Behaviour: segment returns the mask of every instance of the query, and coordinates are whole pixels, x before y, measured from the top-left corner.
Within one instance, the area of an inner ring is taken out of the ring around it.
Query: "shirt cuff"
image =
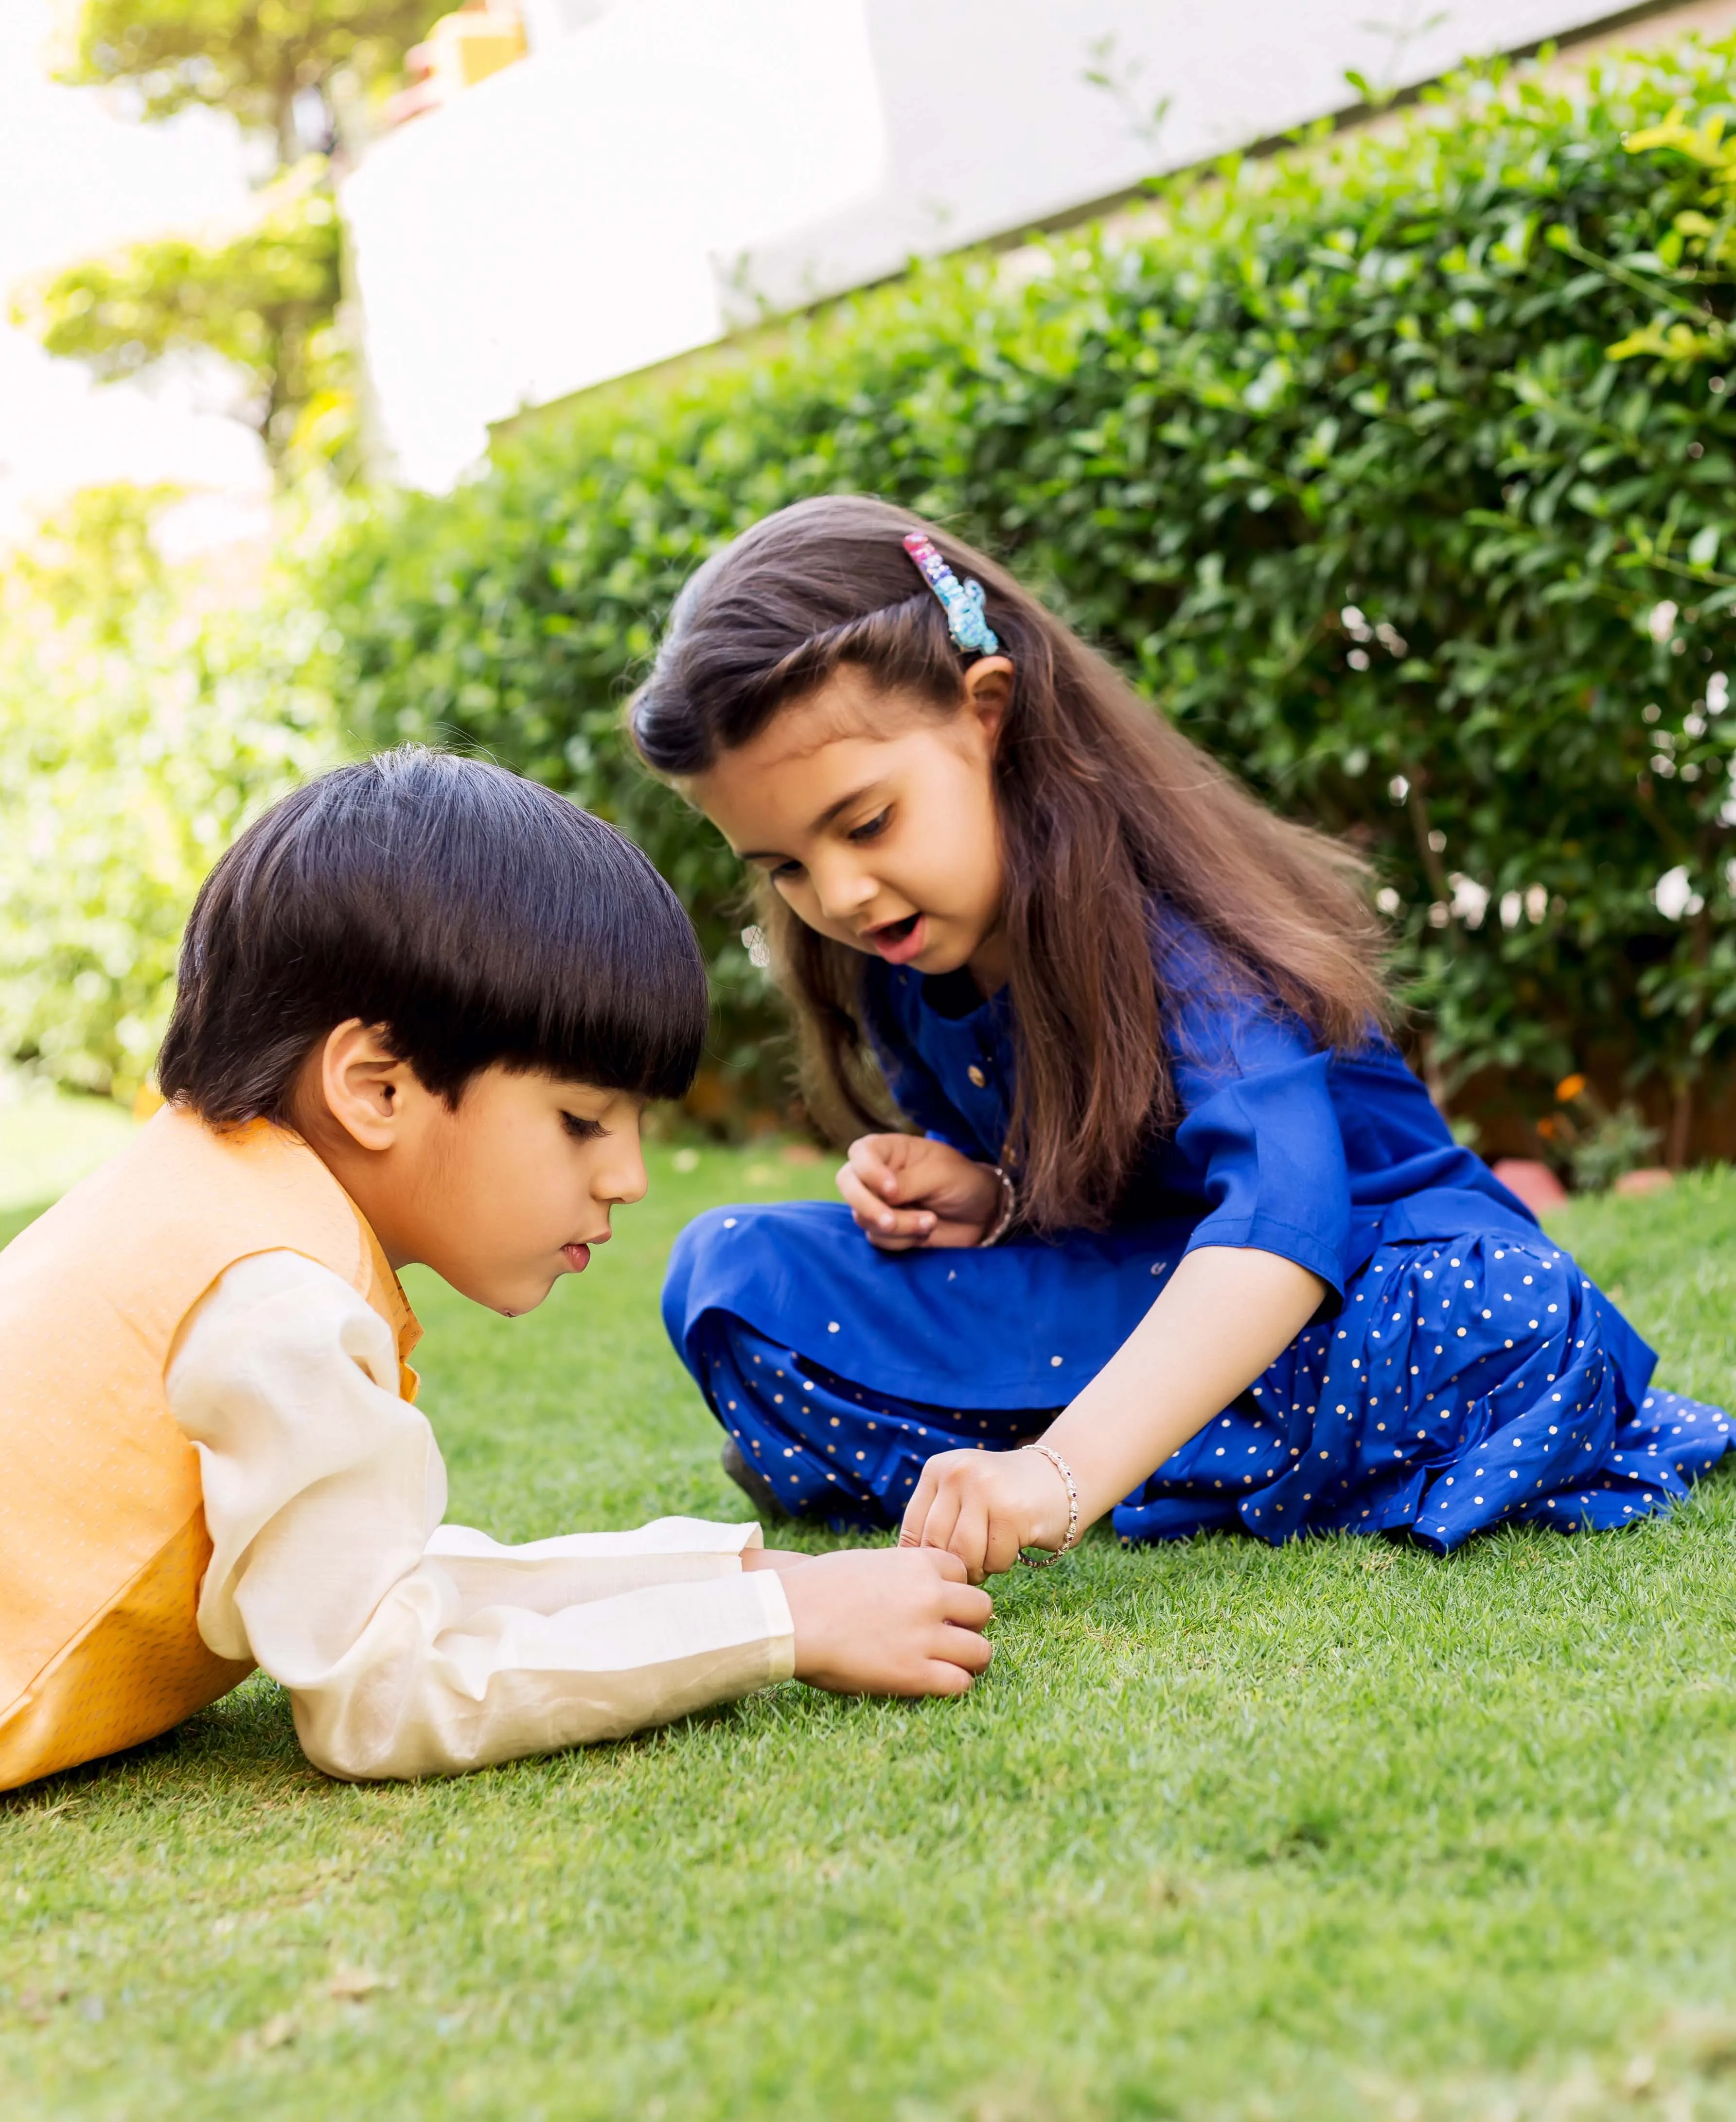
[[[1322,1316],[1334,1316],[1342,1306],[1345,1274],[1341,1249],[1330,1245],[1320,1233],[1256,1214],[1250,1217],[1228,1218],[1210,1217],[1193,1229],[1183,1253],[1213,1247],[1256,1250],[1291,1260],[1327,1284],[1331,1297],[1322,1303]]]
[[[794,1677],[794,1639],[793,1622],[779,1573],[775,1568],[743,1573],[742,1582],[760,1594],[765,1622],[767,1655],[766,1685],[777,1684]],[[759,1534],[757,1525],[751,1530]]]

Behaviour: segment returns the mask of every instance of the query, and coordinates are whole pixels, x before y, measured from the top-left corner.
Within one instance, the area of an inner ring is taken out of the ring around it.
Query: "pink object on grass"
[[[1613,1191],[1621,1195],[1643,1195],[1666,1190],[1674,1184],[1674,1174],[1664,1167],[1648,1167],[1633,1171],[1618,1176],[1613,1183]]]
[[[1501,1158],[1492,1165],[1494,1176],[1535,1214],[1542,1215],[1565,1204],[1569,1197],[1559,1180],[1546,1164],[1533,1159]]]

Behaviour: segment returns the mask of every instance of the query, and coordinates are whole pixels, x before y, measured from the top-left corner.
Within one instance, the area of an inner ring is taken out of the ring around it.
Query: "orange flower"
[[[1546,1140],[1552,1140],[1557,1132],[1559,1123],[1554,1115],[1542,1117],[1537,1120],[1536,1125],[1537,1133]]]
[[[1556,1087],[1555,1094],[1559,1103],[1568,1103],[1582,1096],[1587,1088],[1587,1080],[1583,1074],[1575,1073],[1565,1077]]]

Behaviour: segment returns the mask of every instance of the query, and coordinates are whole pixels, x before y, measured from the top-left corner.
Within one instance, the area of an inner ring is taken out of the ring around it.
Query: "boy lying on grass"
[[[286,1687],[307,1756],[332,1775],[374,1778],[447,1772],[627,1733],[790,1676],[845,1693],[962,1694],[988,1663],[988,1602],[949,1554],[912,1549],[807,1557],[764,1550],[757,1526],[664,1518],[632,1532],[577,1534],[508,1547],[443,1519],[446,1474],[406,1361],[420,1334],[394,1269],[419,1260],[470,1298],[510,1316],[532,1309],[610,1233],[610,1209],[645,1192],[638,1124],[647,1098],[681,1095],[700,1055],[707,1014],[704,970],[686,915],[646,860],[610,828],[545,790],[484,764],[410,750],[335,772],[278,803],[218,863],[193,912],[159,1077],[168,1104],[117,1159],[77,1187],[0,1254],[0,1789],[156,1736],[262,1667]]]

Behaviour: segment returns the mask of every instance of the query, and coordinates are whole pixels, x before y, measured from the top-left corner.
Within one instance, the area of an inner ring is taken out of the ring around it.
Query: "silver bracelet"
[[[1000,1211],[994,1224],[979,1243],[979,1246],[985,1249],[995,1246],[1004,1238],[1014,1221],[1018,1208],[1018,1195],[1014,1182],[1002,1166],[998,1164],[989,1167],[999,1181],[1002,1192]]]
[[[1018,1448],[1038,1452],[1050,1461],[1065,1484],[1068,1495],[1069,1515],[1066,1535],[1060,1548],[1053,1551],[1039,1550],[1034,1554],[1022,1548],[1018,1559],[1027,1567],[1043,1568],[1051,1566],[1074,1547],[1078,1540],[1079,1510],[1078,1492],[1074,1477],[1066,1461],[1052,1448],[1041,1442],[1033,1442]]]

